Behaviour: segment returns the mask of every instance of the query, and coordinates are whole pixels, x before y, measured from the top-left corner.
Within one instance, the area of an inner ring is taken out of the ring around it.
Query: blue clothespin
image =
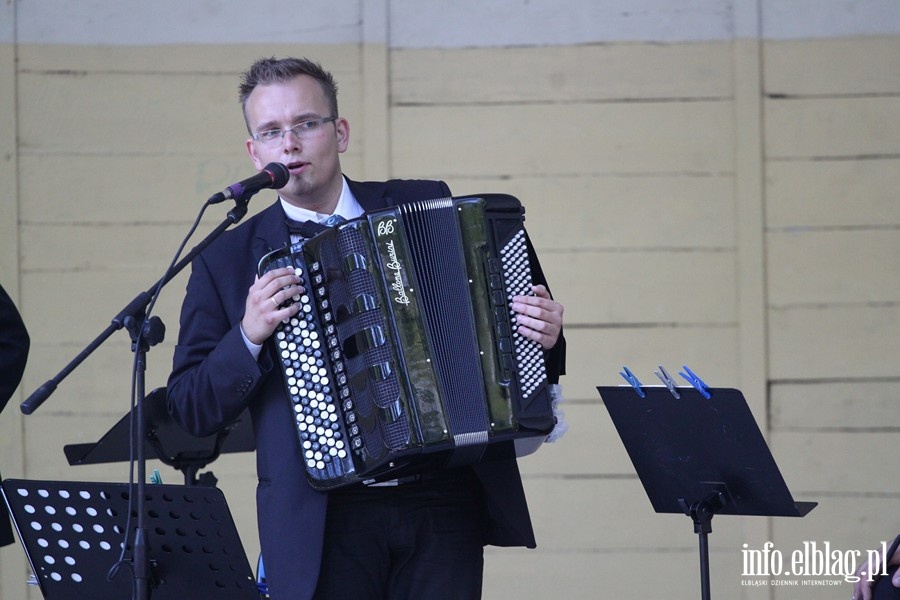
[[[709,391],[709,386],[686,366],[683,366],[684,372],[678,372],[684,378],[707,399],[711,398]]]
[[[677,390],[674,380],[671,378],[662,365],[659,365],[659,371],[654,372],[657,376],[676,399],[680,399],[680,395]]]
[[[620,374],[635,390],[641,398],[646,398],[645,394],[641,388],[641,383],[631,371],[625,366],[623,366],[623,370]]]

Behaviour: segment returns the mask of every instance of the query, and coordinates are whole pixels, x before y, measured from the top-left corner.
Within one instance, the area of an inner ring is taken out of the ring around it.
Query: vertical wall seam
[[[390,145],[389,18],[389,0],[360,0],[362,42],[361,47],[360,68],[362,119],[362,150],[363,178],[371,180],[384,179],[389,178],[391,172]]]
[[[734,0],[735,32],[733,46],[734,133],[734,185],[737,289],[738,341],[738,361],[739,384],[765,436],[769,437],[769,416],[765,260],[765,199],[763,89],[762,38],[762,13],[761,0]],[[747,517],[744,523],[746,542],[754,547],[773,537],[773,518]],[[774,592],[770,588],[767,595],[771,598]],[[741,597],[750,597],[745,589]]]

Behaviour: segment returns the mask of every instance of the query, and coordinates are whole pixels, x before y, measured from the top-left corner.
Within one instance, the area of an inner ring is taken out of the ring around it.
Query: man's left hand
[[[544,349],[551,349],[558,340],[561,331],[564,308],[561,304],[552,300],[546,287],[542,285],[535,285],[531,287],[535,296],[514,296],[511,308],[516,314],[517,332],[524,337],[540,343]]]

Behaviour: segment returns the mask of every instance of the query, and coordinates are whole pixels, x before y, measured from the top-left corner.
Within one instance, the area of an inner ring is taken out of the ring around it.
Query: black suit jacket
[[[4,289],[0,285],[0,412],[4,408],[20,383],[25,368],[30,345],[30,339],[25,326],[15,305]],[[0,546],[11,544],[14,540],[11,525],[4,508],[0,508]]]
[[[168,404],[170,412],[189,432],[205,436],[222,428],[249,406],[257,445],[257,508],[258,526],[268,585],[274,600],[299,600],[313,596],[320,567],[327,497],[308,486],[291,409],[274,351],[267,342],[258,360],[254,360],[244,345],[239,326],[244,313],[247,290],[252,285],[260,257],[286,244],[289,239],[283,210],[278,201],[237,228],[225,233],[194,261],[181,316],[179,339],[175,349],[173,371],[168,382]],[[487,544],[535,546],[535,541],[515,458],[474,467],[484,486],[490,518],[485,537]],[[451,196],[449,188],[442,181],[394,180],[385,182],[349,183],[351,191],[365,211],[400,203]]]

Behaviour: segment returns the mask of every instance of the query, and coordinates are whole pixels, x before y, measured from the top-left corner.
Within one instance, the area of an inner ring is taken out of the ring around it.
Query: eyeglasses
[[[315,136],[321,129],[324,124],[331,122],[336,121],[336,116],[322,118],[305,121],[297,124],[288,129],[271,129],[255,133],[251,135],[252,139],[266,145],[273,145],[281,143],[285,134],[289,131],[298,139],[305,140]]]

